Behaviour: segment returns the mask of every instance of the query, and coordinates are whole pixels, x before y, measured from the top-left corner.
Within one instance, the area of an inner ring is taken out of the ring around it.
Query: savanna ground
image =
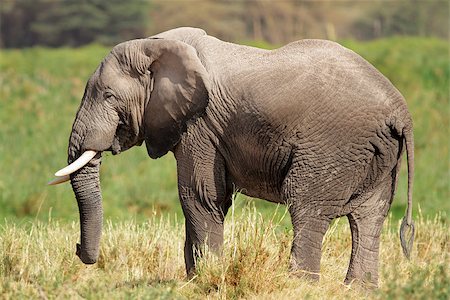
[[[0,56],[0,295],[5,298],[183,298],[363,298],[433,298],[446,299],[450,297],[449,258],[449,123],[449,48],[447,42],[435,39],[391,38],[365,43],[348,41],[343,43],[371,62],[396,85],[406,98],[414,121],[416,161],[414,208],[417,232],[411,261],[407,261],[402,255],[398,239],[398,225],[405,209],[406,197],[406,168],[402,169],[398,190],[382,236],[380,264],[380,288],[374,292],[342,284],[348,263],[351,247],[349,228],[346,219],[336,220],[327,234],[323,247],[322,278],[320,283],[311,283],[289,275],[287,270],[292,232],[288,215],[283,207],[239,195],[226,221],[226,238],[223,258],[208,256],[199,263],[198,275],[189,282],[185,278],[183,257],[184,223],[177,197],[175,164],[172,154],[152,162],[143,148],[135,148],[116,157],[107,154],[103,160],[101,176],[105,215],[100,261],[95,266],[84,266],[74,254],[79,235],[77,206],[69,185],[46,187],[46,183],[57,169],[65,165],[67,144],[72,122],[84,89],[85,82],[109,49],[96,45],[77,49],[49,49],[1,50]]]

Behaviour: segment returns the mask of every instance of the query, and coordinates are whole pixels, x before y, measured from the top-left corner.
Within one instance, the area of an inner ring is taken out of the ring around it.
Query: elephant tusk
[[[62,169],[56,172],[55,175],[56,177],[62,176],[69,175],[78,170],[87,164],[97,153],[96,151],[91,150],[87,150],[76,160],[69,165]]]
[[[55,185],[63,183],[70,180],[70,175],[65,175],[63,176],[59,176],[52,180],[47,183],[47,185]]]

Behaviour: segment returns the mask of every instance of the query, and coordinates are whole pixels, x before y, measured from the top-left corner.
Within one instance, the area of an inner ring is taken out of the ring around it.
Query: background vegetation
[[[0,296],[8,298],[126,298],[131,297],[152,298],[308,298],[432,298],[445,299],[449,297],[449,237],[450,190],[449,107],[450,65],[448,35],[449,5],[448,1],[229,1],[225,0],[171,1],[29,0],[7,0],[0,3],[0,46],[7,49],[0,49]],[[414,120],[416,167],[414,205],[417,233],[411,263],[403,259],[398,241],[398,223],[406,208],[406,167],[404,162],[398,189],[382,239],[380,291],[372,292],[342,285],[350,253],[351,243],[347,221],[343,218],[334,223],[325,239],[321,282],[315,285],[290,276],[287,270],[292,232],[289,217],[284,207],[238,195],[226,222],[226,239],[223,260],[209,255],[201,262],[198,276],[190,282],[185,280],[183,257],[183,220],[177,194],[175,161],[171,153],[158,160],[149,159],[144,148],[136,147],[117,156],[105,154],[101,170],[101,178],[106,222],[99,263],[90,267],[83,266],[74,253],[74,246],[79,237],[77,205],[69,184],[52,187],[45,186],[55,171],[65,165],[68,139],[75,113],[80,103],[86,81],[113,44],[129,39],[146,36],[177,26],[197,26],[222,39],[270,48],[301,38],[326,38],[336,40],[363,56],[389,78],[405,97]]]
[[[210,34],[229,41],[244,41],[253,40],[264,41],[274,44],[282,44],[302,38],[325,38],[335,40],[355,38],[364,40],[399,35],[448,38],[449,3],[445,0],[396,0],[346,1],[275,0],[271,1],[197,0],[130,0],[126,1],[116,0],[3,0],[0,4],[0,47],[24,47],[37,45],[58,46],[78,46],[94,42],[111,46],[125,40],[147,36],[176,27],[188,25],[205,29]]]

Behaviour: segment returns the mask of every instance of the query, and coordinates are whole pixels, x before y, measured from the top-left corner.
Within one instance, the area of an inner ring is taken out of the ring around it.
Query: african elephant
[[[319,276],[322,239],[331,221],[336,217],[347,216],[351,227],[352,239],[351,257],[345,283],[355,280],[377,284],[378,277],[379,238],[383,223],[392,202],[405,145],[408,161],[408,207],[401,233],[412,226],[411,214],[414,156],[412,120],[402,95],[379,71],[358,55],[334,42],[319,40],[300,40],[275,50],[266,50],[225,42],[208,35],[201,29],[177,28],[149,38],[127,41],[114,47],[89,79],[73,125],[68,148],[68,166],[56,173],[55,184],[70,179],[79,206],[82,243],[77,244],[77,254],[85,264],[95,263],[98,257],[102,223],[102,204],[99,177],[101,153],[107,151],[117,154],[145,141],[148,155],[155,159],[173,151],[177,164],[179,197],[185,217],[186,238],[184,251],[187,274],[192,274],[201,247],[205,242],[212,250],[219,250],[223,242],[224,219],[230,206],[234,187],[249,196],[287,205],[292,219],[294,235],[291,252],[291,269],[317,280]],[[403,240],[405,254],[409,255],[410,249]]]

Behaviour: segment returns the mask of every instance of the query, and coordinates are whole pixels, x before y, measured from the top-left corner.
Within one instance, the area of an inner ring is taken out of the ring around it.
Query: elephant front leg
[[[199,257],[201,257],[205,249],[205,248],[219,255],[223,245],[224,218],[226,213],[221,208],[213,211],[209,208],[204,207],[196,196],[188,196],[184,195],[181,200],[185,217],[185,227],[186,237],[184,250],[186,270],[188,277],[190,277],[194,274],[196,262]]]
[[[223,243],[223,229],[225,216],[231,204],[232,189],[227,184],[224,159],[211,142],[202,131],[200,127],[193,126],[175,149],[174,153],[177,161],[178,181],[179,196],[185,218],[186,233],[185,256],[186,270],[189,277],[194,272],[196,259],[201,255],[205,245],[214,252],[219,253]],[[201,123],[201,118],[196,121]]]
[[[296,211],[295,206],[290,209],[294,232],[294,237],[291,252],[291,270],[294,274],[304,276],[310,280],[317,281],[320,279],[320,268],[322,241],[330,223],[329,219],[314,218],[305,214],[301,214],[297,211]]]

